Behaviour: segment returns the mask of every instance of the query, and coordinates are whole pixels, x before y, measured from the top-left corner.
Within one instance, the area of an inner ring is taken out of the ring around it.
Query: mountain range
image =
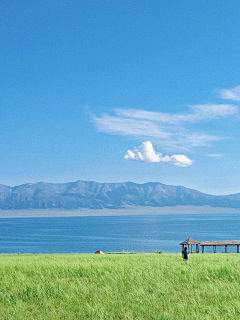
[[[44,182],[34,183],[29,183],[13,187],[0,185],[0,209],[4,210],[17,209],[46,209],[51,208],[68,209],[89,208],[93,209],[110,208],[123,208],[126,206],[142,206],[159,207],[185,205],[236,208],[240,208],[240,193],[223,196],[218,196],[207,194],[181,186],[166,185],[158,182],[150,182],[142,184],[137,184],[132,182],[118,183],[101,183],[90,181],[79,181],[66,183],[48,183]]]

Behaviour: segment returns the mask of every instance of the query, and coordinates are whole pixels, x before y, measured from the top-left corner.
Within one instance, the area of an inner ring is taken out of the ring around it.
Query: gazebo
[[[182,251],[186,245],[187,246],[188,246],[188,252],[192,252],[191,253],[193,252],[192,247],[194,245],[196,245],[196,253],[199,253],[199,246],[200,242],[193,239],[189,237],[188,239],[180,243],[181,246],[182,244]],[[190,245],[191,247],[191,249],[189,249]]]

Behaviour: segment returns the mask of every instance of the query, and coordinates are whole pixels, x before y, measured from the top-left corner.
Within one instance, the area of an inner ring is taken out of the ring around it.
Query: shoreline
[[[90,209],[84,208],[71,210],[55,209],[40,209],[0,210],[0,218],[41,218],[68,217],[85,217],[108,216],[120,216],[145,215],[168,215],[191,214],[236,214],[240,213],[240,208],[227,208],[219,207],[197,206],[180,206],[158,207],[151,207],[131,206],[127,206],[129,207],[118,209]]]

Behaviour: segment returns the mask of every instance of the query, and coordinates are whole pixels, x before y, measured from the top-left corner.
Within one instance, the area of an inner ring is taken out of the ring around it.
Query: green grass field
[[[84,255],[71,254],[69,255],[0,255],[0,319],[22,319],[26,320],[35,319],[137,319],[240,319],[240,254],[191,254],[187,265],[183,262],[180,254],[160,254]]]

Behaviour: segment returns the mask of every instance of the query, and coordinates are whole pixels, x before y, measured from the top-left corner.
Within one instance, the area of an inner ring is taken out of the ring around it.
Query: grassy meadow
[[[87,255],[81,254],[57,255],[0,255],[0,319],[20,319],[25,320],[36,319],[98,319],[192,319],[240,319],[240,254],[191,254],[187,265],[182,259],[180,254],[160,254],[156,254]]]

